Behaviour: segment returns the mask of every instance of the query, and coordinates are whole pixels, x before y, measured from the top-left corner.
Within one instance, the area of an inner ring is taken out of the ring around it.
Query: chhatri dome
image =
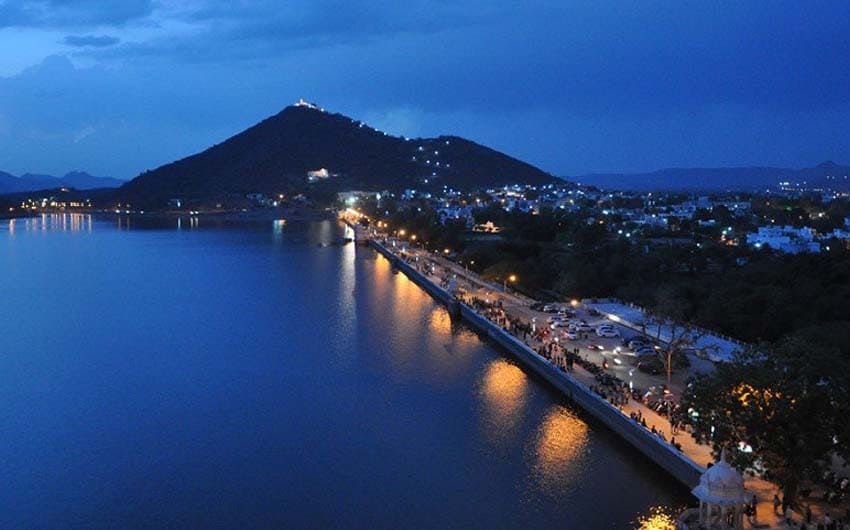
[[[678,519],[678,528],[691,529],[725,530],[730,529],[739,530],[743,529],[743,515],[748,496],[742,475],[726,461],[725,448],[721,453],[721,457],[719,461],[703,473],[697,486],[691,492],[700,502],[699,508],[686,510]]]
[[[705,471],[701,477],[699,485],[691,491],[700,501],[716,505],[730,506],[746,502],[746,492],[742,475],[725,460],[725,448],[721,453],[721,460]]]

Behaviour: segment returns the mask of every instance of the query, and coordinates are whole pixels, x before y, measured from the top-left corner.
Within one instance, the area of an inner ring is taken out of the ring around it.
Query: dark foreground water
[[[223,225],[204,220],[145,222],[68,215],[0,222],[0,528],[532,529],[630,528],[654,506],[678,506],[687,501],[686,492],[634,451],[469,330],[452,322],[444,310],[371,250],[350,245],[318,247],[339,237],[337,223]]]

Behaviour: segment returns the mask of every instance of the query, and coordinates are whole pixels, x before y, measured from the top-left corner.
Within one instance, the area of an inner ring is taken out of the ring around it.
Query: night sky
[[[559,175],[575,175],[596,171],[641,171],[667,167],[754,165],[805,167],[830,159],[850,164],[850,2],[720,1],[519,2],[262,0],[249,2],[148,0],[0,0],[0,171],[60,174],[75,169],[125,178],[209,146],[278,111],[302,97],[395,134],[411,136],[458,134],[507,152]]]

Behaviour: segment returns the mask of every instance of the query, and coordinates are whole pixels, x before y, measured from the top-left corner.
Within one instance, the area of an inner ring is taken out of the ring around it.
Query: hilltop
[[[489,148],[456,136],[411,139],[390,135],[344,115],[329,112],[302,101],[224,141],[201,152],[141,174],[121,188],[119,196],[139,203],[160,206],[170,198],[199,199],[258,192],[272,194],[320,186],[325,189],[399,190],[406,187],[426,185],[445,185],[458,189],[468,189],[517,183],[542,184],[554,181],[555,177],[531,165]]]
[[[81,171],[73,171],[66,174],[62,177],[48,175],[27,173],[19,176],[0,171],[0,194],[7,194],[59,188],[72,188],[80,190],[86,190],[104,188],[116,188],[123,185],[126,181],[108,177],[97,177]]]

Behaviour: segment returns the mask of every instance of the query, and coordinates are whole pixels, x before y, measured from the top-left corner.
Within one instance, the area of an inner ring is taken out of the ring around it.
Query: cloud
[[[35,25],[74,21],[75,26],[0,31],[0,64],[32,64],[50,54],[60,55],[0,83],[0,113],[8,133],[0,139],[0,168],[33,172],[49,152],[58,173],[69,167],[84,167],[95,172],[128,176],[218,142],[302,97],[394,133],[408,135],[459,134],[527,159],[550,171],[575,172],[614,169],[653,169],[666,165],[758,164],[800,166],[850,153],[850,136],[842,133],[850,110],[850,33],[844,28],[850,16],[850,3],[825,0],[816,8],[789,0],[761,3],[698,4],[669,1],[624,4],[616,1],[537,2],[418,0],[403,3],[386,0],[267,0],[129,1],[112,12],[100,13],[94,0],[25,2],[0,0],[0,28],[13,5]],[[88,125],[96,130],[83,141],[72,142]]]
[[[112,46],[120,42],[119,38],[113,36],[101,35],[68,35],[63,39],[63,43],[69,46],[76,47],[87,47],[100,48]]]
[[[0,3],[0,28],[54,27],[119,26],[133,20],[148,16],[154,11],[154,0],[5,0]]]

